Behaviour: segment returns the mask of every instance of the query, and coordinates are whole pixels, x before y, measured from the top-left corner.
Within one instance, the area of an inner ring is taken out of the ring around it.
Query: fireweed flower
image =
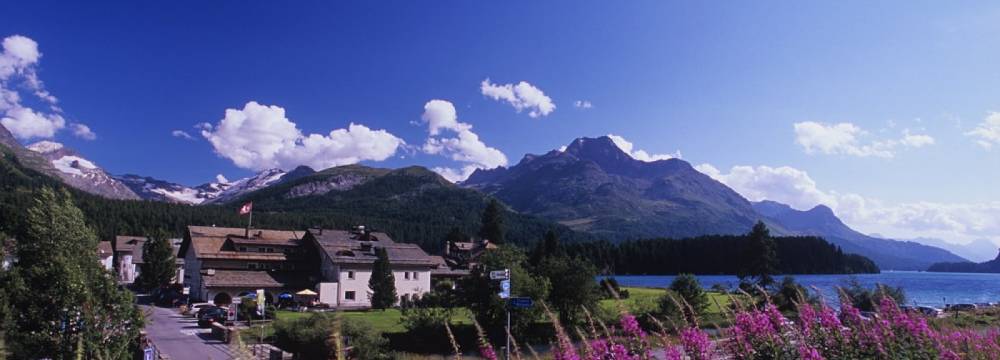
[[[691,327],[681,330],[680,339],[688,356],[694,360],[704,360],[711,359],[711,351],[712,343],[707,334],[696,327]]]

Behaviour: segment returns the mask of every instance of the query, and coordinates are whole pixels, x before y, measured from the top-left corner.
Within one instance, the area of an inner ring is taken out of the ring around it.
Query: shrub
[[[323,359],[328,358],[335,353],[334,346],[329,340],[339,322],[334,315],[316,313],[309,316],[292,320],[279,320],[274,323],[274,339],[275,345],[304,359]],[[367,324],[359,320],[347,319],[339,320],[340,332],[344,346],[351,348],[352,358],[363,359],[389,359],[389,354],[385,351],[389,342]]]

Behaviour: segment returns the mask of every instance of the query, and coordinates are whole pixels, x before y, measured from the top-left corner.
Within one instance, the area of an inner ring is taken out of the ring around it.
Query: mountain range
[[[443,229],[447,222],[459,222],[464,229],[472,230],[469,212],[480,211],[488,195],[503,201],[517,218],[518,231],[542,231],[547,225],[541,219],[553,220],[580,239],[604,239],[614,241],[650,238],[683,238],[709,234],[743,234],[758,220],[767,223],[775,235],[818,235],[848,252],[870,257],[883,269],[922,270],[936,262],[964,262],[963,258],[942,249],[913,242],[882,239],[858,233],[840,221],[830,209],[822,206],[803,212],[775,202],[751,203],[733,190],[697,170],[680,158],[647,162],[634,159],[606,137],[576,139],[565,148],[540,155],[528,154],[514,167],[478,170],[462,183],[454,185],[426,168],[378,169],[357,165],[336,167],[317,172],[303,166],[288,172],[278,169],[266,170],[250,177],[234,181],[223,179],[193,187],[133,174],[113,176],[85,158],[57,143],[45,142],[23,147],[1,129],[0,142],[11,148],[26,165],[84,191],[115,199],[138,199],[196,205],[223,204],[252,200],[256,207],[272,212],[320,210],[348,218],[357,213],[388,225],[394,221],[436,222],[424,225]],[[430,203],[437,213],[432,220],[413,212],[426,211]]]
[[[634,159],[622,150],[608,137],[576,139],[562,151],[554,150],[542,155],[527,155],[513,167],[476,171],[462,185],[497,197],[518,211],[554,220],[578,230],[590,232],[608,239],[629,239],[662,237],[677,238],[709,234],[743,234],[757,221],[765,221],[776,235],[810,235],[823,237],[848,252],[868,256],[883,269],[908,270],[924,270],[935,262],[966,261],[960,257],[942,249],[913,242],[882,239],[866,236],[848,227],[826,206],[818,206],[808,211],[798,211],[786,205],[774,202],[751,203],[731,189],[695,169],[688,163],[677,158],[647,162]]]
[[[987,261],[978,263],[970,262],[943,262],[934,264],[929,267],[928,271],[937,272],[951,272],[974,273],[1000,273],[1000,253],[994,259]]]

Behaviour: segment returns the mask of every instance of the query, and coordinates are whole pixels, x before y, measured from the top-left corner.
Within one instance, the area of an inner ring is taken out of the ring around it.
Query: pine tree
[[[743,256],[744,266],[742,266],[738,275],[742,281],[749,280],[753,281],[762,288],[766,288],[774,282],[772,275],[776,273],[778,261],[775,240],[771,237],[768,229],[763,222],[758,221],[747,236],[747,240]]]
[[[169,242],[164,235],[160,235],[147,240],[143,247],[143,262],[140,266],[140,276],[136,281],[141,289],[149,290],[170,284],[176,273],[176,261],[173,249]]]
[[[4,312],[17,313],[3,325],[9,351],[16,358],[84,358],[127,359],[138,338],[138,333],[142,326],[142,319],[134,306],[132,294],[118,288],[110,273],[103,269],[94,257],[97,247],[97,238],[84,222],[83,214],[73,204],[68,191],[56,192],[49,188],[41,188],[26,213],[24,233],[16,241],[15,251],[18,261],[4,275],[1,292],[5,293],[8,308]]]
[[[503,207],[498,200],[492,198],[483,213],[481,222],[482,224],[479,234],[481,238],[486,239],[496,244],[503,244],[505,241],[504,216],[504,211]]]
[[[369,288],[373,292],[371,300],[372,308],[377,309],[384,309],[392,307],[396,303],[397,297],[394,278],[391,268],[391,265],[385,248],[376,248],[376,254],[377,258],[373,265],[372,274],[369,283]]]

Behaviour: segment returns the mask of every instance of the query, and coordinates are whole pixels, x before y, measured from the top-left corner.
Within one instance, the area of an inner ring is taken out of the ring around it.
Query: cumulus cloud
[[[574,102],[574,107],[584,109],[589,109],[593,107],[592,103],[590,101],[586,100],[578,100]]]
[[[985,149],[990,150],[995,145],[1000,144],[1000,113],[996,112],[991,112],[985,119],[972,130],[966,133],[967,136],[972,137],[977,144]]]
[[[332,130],[327,134],[304,134],[285,114],[285,109],[278,106],[265,106],[251,100],[241,109],[227,109],[224,118],[214,125],[203,123],[196,126],[201,129],[201,135],[210,142],[218,155],[231,160],[237,166],[248,169],[259,170],[270,168],[290,169],[300,165],[306,165],[316,169],[323,169],[335,166],[351,164],[366,160],[381,161],[391,157],[406,142],[384,130],[373,130],[363,125],[352,123],[345,129]]]
[[[188,140],[194,140],[194,139],[190,134],[185,131],[181,130],[173,130],[171,133],[172,136],[182,138]]]
[[[456,109],[451,102],[436,99],[426,102],[421,119],[428,127],[429,136],[421,149],[425,153],[445,156],[451,159],[465,164],[459,169],[440,167],[432,169],[447,179],[454,182],[463,181],[477,169],[490,169],[507,165],[507,158],[504,153],[497,149],[486,145],[472,129],[472,125],[458,121]],[[443,130],[449,131],[449,136],[443,136]]]
[[[83,124],[76,123],[71,125],[73,132],[74,136],[78,137],[82,139],[91,141],[96,139],[97,135],[88,126]]]
[[[51,138],[60,130],[66,128],[66,121],[62,114],[62,110],[57,106],[58,99],[45,89],[44,85],[37,74],[37,67],[42,56],[35,41],[27,37],[19,35],[12,35],[3,39],[0,55],[0,123],[19,139],[44,138]],[[27,106],[22,103],[23,98],[17,89],[27,89],[36,98],[47,105],[48,109],[44,111]],[[97,138],[86,125],[77,123],[70,126],[74,134],[87,140]]]
[[[807,210],[821,204],[829,207],[848,225],[864,233],[879,233],[898,238],[935,237],[957,242],[966,242],[983,238],[1000,241],[1000,201],[973,203],[949,203],[921,201],[892,203],[872,197],[821,189],[805,171],[787,166],[778,167],[760,166],[734,166],[726,173],[709,164],[701,164],[694,168],[725,184],[751,201],[771,200],[787,204],[798,210]]]
[[[493,84],[488,77],[481,82],[480,90],[483,95],[498,101],[503,101],[508,103],[515,108],[518,113],[528,108],[530,117],[535,118],[548,115],[554,111],[556,107],[551,98],[545,95],[542,90],[524,81],[522,81],[517,84],[503,84],[505,85]]]
[[[22,139],[39,138],[50,138],[54,136],[57,131],[64,128],[66,124],[65,118],[58,114],[52,114],[37,112],[30,108],[17,105],[6,111],[0,122],[6,128],[15,136]]]
[[[902,138],[895,139],[878,140],[863,142],[862,138],[868,136],[868,132],[853,124],[848,122],[833,124],[808,121],[793,124],[797,142],[808,153],[836,154],[863,157],[893,158],[898,150],[902,148],[917,148],[934,144],[934,140],[930,135],[916,134],[911,134],[909,129],[904,129]]]
[[[611,134],[606,135],[624,152],[628,154],[635,159],[640,161],[651,162],[659,160],[665,160],[675,158],[682,158],[681,154],[679,150],[676,151],[672,154],[652,154],[640,149],[634,149],[634,144],[628,141],[622,136]]]

